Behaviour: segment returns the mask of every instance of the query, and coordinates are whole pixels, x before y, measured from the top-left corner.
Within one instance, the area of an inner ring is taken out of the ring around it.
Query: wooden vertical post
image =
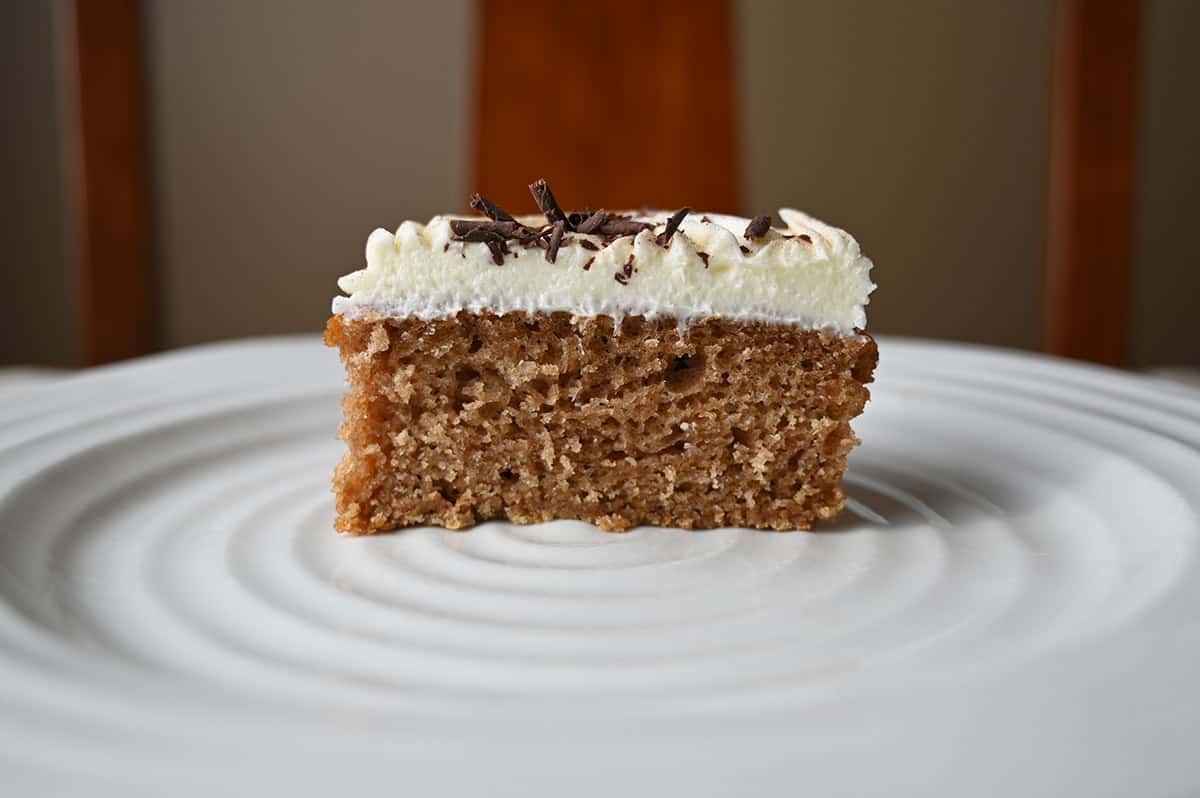
[[[1135,178],[1135,138],[1138,114],[1141,5],[1138,0],[1060,0],[1057,32],[1052,107],[1049,202],[1044,310],[1044,349],[1050,353],[1113,365],[1122,364],[1126,352],[1130,307],[1130,284]]]
[[[139,0],[73,0],[68,48],[73,60],[74,119],[70,120],[74,147],[74,198],[76,209],[76,297],[84,363],[91,366],[144,354],[156,348],[155,305],[151,267],[151,246],[146,119],[144,108],[142,10]]]
[[[480,0],[473,187],[509,208],[534,210],[525,185],[544,176],[564,204],[616,210],[648,206],[672,209],[684,205],[716,211],[738,210],[735,85],[731,10],[728,0],[667,0],[650,4],[636,0],[599,0],[587,3],[564,3],[553,0]]]

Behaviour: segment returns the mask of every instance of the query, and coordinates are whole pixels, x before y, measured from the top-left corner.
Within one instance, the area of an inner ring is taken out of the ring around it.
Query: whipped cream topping
[[[786,228],[772,228],[763,236],[747,240],[743,235],[750,220],[734,216],[696,213],[688,215],[664,247],[654,237],[665,229],[668,212],[634,215],[655,228],[609,241],[576,232],[568,233],[552,264],[542,248],[515,245],[499,266],[485,243],[455,240],[449,222],[468,216],[437,216],[424,225],[406,220],[395,233],[377,228],[367,240],[365,268],[341,277],[337,285],[350,296],[334,298],[332,312],[350,317],[374,316],[440,318],[460,312],[566,311],[578,316],[617,316],[675,317],[682,323],[706,317],[791,324],[846,334],[866,327],[865,307],[875,286],[870,279],[871,261],[862,255],[853,236],[790,208],[778,212]]]

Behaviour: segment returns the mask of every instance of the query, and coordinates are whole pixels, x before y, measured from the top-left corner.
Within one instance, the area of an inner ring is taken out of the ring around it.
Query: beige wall
[[[847,3],[744,0],[739,4],[744,71],[746,161],[749,205],[756,212],[792,203],[853,232],[876,264],[875,279],[880,286],[868,310],[871,331],[970,340],[1025,347],[1037,346],[1043,233],[1048,74],[1052,23],[1049,3],[863,0]]]
[[[76,362],[74,322],[66,264],[68,240],[59,125],[61,114],[57,63],[53,45],[57,21],[49,4],[20,0],[0,3],[0,96],[5,110],[0,128],[0,246],[3,252],[0,274],[4,279],[0,297],[0,364],[29,363],[66,366]]]
[[[170,347],[245,335],[320,330],[337,275],[361,265],[363,243],[370,229],[460,206],[465,195],[470,95],[471,1],[404,3],[368,0],[331,4],[268,0],[147,0],[147,47],[164,342]],[[1038,343],[1052,10],[1050,0],[944,0],[821,2],[813,0],[739,0],[736,17],[742,50],[745,210],[759,212],[792,203],[853,231],[876,262],[880,289],[870,309],[871,330],[1033,347]],[[1200,284],[1197,212],[1200,51],[1188,39],[1200,26],[1200,2],[1151,0],[1147,4],[1145,109],[1142,128],[1133,362],[1200,362],[1195,300]],[[7,260],[0,362],[70,362],[74,356],[68,283],[49,5],[23,0],[0,6],[5,98],[24,111],[3,135],[2,228]]]
[[[1188,363],[1200,367],[1200,122],[1200,47],[1196,44],[1200,25],[1200,3],[1193,0],[1159,0],[1148,4],[1145,20],[1146,56],[1144,64],[1143,99],[1139,148],[1139,175],[1131,360],[1136,364]]]
[[[174,346],[247,335],[320,330],[327,316],[336,276],[361,266],[364,241],[374,226],[395,227],[405,218],[424,218],[463,201],[469,6],[467,1],[401,4],[379,0],[338,3],[300,3],[289,0],[156,0],[149,4],[149,64],[156,147],[156,183],[165,345]]]

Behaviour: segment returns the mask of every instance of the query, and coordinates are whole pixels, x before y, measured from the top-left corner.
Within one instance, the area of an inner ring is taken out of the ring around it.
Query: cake
[[[849,422],[863,410],[877,357],[876,344],[865,331],[871,264],[850,235],[796,210],[780,209],[778,228],[767,215],[748,219],[712,213],[563,211],[544,180],[530,186],[541,217],[515,217],[478,194],[470,199],[476,217],[448,215],[369,235],[365,267],[341,278],[324,340],[339,349],[349,382],[340,434],[349,450],[333,475],[337,531],[364,534],[423,524],[459,529],[494,518],[522,524],[576,518],[612,532],[649,524],[694,529],[729,526],[794,531],[837,516],[845,502],[841,481],[855,437]]]

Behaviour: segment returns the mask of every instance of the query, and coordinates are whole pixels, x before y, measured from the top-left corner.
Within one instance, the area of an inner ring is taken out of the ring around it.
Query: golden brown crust
[[[674,320],[625,319],[615,334],[611,317],[575,318],[566,313],[492,315],[464,313],[443,320],[330,318],[324,340],[340,349],[350,383],[340,435],[350,450],[334,474],[338,531],[363,534],[425,523],[459,529],[490,518],[528,523],[567,518],[586,520],[611,531],[643,524],[698,528],[737,526],[778,529],[808,529],[814,520],[834,518],[845,503],[840,480],[855,439],[848,422],[863,410],[877,356],[875,342],[865,334],[844,337],[785,326],[712,319],[692,323],[682,335]]]

